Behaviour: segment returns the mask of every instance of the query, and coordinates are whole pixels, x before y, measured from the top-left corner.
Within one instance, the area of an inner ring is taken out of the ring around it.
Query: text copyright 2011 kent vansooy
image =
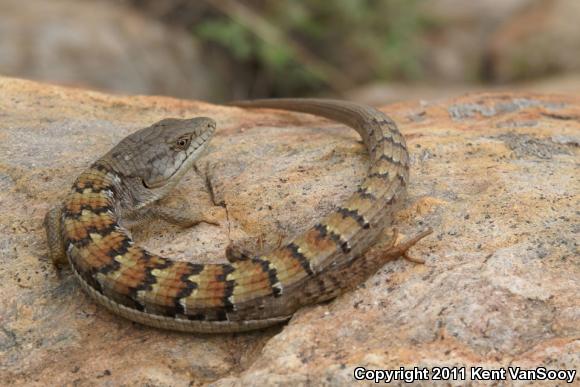
[[[371,369],[363,367],[356,367],[353,372],[354,379],[358,381],[372,381],[376,383],[390,383],[396,381],[402,381],[408,383],[412,383],[416,381],[424,381],[428,380],[435,381],[463,381],[467,380],[476,381],[504,381],[508,380],[517,381],[563,381],[567,383],[572,383],[575,379],[577,371],[572,369],[550,369],[543,367],[530,368],[514,367],[508,367],[489,369],[483,367],[473,366],[471,367],[417,367],[409,368],[401,367],[398,369]]]

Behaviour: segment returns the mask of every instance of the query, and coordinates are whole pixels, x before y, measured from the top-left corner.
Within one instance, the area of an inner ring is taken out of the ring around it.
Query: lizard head
[[[140,193],[144,194],[143,189],[148,193],[146,196],[162,197],[178,183],[185,173],[192,167],[194,162],[206,147],[216,128],[216,121],[206,117],[199,117],[190,119],[179,119],[171,118],[162,120],[150,126],[133,133],[124,139],[109,152],[115,169],[126,178],[133,182],[132,187],[140,186]]]

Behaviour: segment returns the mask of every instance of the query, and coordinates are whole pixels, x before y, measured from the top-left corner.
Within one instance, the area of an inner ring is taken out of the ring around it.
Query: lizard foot
[[[393,229],[394,237],[394,243],[393,244],[386,253],[387,255],[392,256],[401,256],[405,259],[411,262],[421,264],[425,264],[425,260],[411,256],[408,252],[408,250],[422,239],[429,235],[433,232],[432,228],[428,228],[420,232],[414,236],[410,238],[403,240],[397,228]]]

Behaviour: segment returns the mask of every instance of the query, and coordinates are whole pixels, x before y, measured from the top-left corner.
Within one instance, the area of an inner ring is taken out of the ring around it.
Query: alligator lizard
[[[348,102],[316,99],[282,99],[239,102],[237,106],[273,108],[314,114],[343,123],[358,131],[369,152],[370,164],[368,175],[350,198],[314,226],[285,244],[265,254],[229,254],[229,264],[202,264],[171,260],[148,251],[134,243],[128,230],[132,223],[152,215],[183,226],[190,226],[205,220],[201,214],[162,207],[156,202],[171,191],[207,146],[216,128],[216,122],[209,118],[166,119],[129,135],[80,175],[62,204],[49,211],[45,219],[50,258],[56,263],[68,262],[83,288],[95,300],[114,313],[134,321],[154,327],[191,332],[230,332],[257,329],[288,320],[297,309],[305,305],[330,299],[381,266],[382,262],[372,262],[363,255],[391,223],[395,206],[405,194],[409,173],[409,158],[404,139],[391,119],[373,108]],[[393,249],[400,256],[427,232]]]

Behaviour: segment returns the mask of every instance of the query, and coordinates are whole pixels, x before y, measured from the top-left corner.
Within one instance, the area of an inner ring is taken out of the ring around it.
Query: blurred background
[[[124,94],[155,94],[220,102],[235,99],[292,96],[321,96],[345,98],[376,105],[407,99],[436,99],[479,90],[523,90],[580,94],[580,0],[287,0],[0,0],[0,74]]]

